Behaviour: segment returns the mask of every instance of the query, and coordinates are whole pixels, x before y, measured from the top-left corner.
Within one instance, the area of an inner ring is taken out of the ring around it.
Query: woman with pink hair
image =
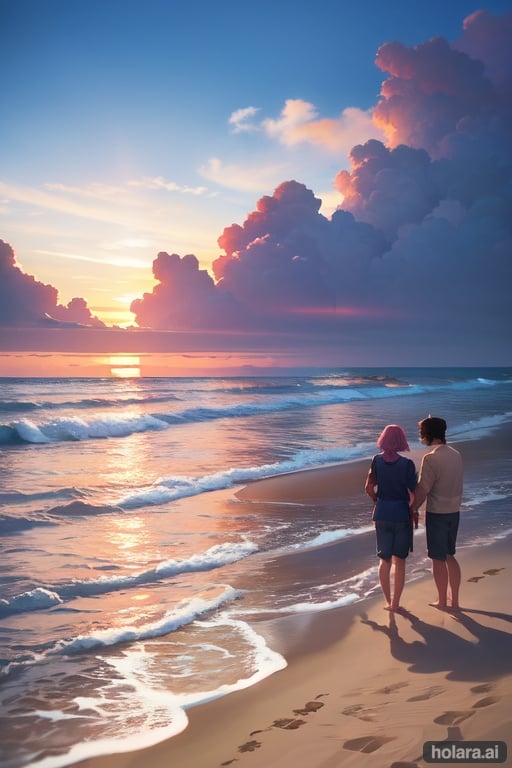
[[[379,582],[386,601],[386,609],[392,611],[401,611],[400,600],[405,580],[405,564],[407,556],[412,549],[412,525],[410,508],[414,500],[414,492],[417,482],[416,469],[412,460],[400,455],[401,451],[408,451],[409,447],[404,430],[398,425],[392,424],[386,426],[376,442],[382,452],[373,457],[365,486],[366,493],[371,497],[375,504],[372,518],[375,523],[377,546],[377,554],[379,558]],[[417,528],[417,512],[413,520]]]

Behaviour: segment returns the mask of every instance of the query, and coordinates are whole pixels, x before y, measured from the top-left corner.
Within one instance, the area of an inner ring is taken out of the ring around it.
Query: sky
[[[278,0],[177,3],[171,0],[0,0],[0,91],[4,100],[0,125],[0,376],[236,374],[322,367],[405,365],[511,365],[509,288],[512,275],[512,1],[431,0],[288,2]]]

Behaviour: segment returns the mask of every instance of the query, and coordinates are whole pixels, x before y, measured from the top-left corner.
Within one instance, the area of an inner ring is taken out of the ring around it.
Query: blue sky
[[[370,118],[386,76],[374,63],[380,45],[395,40],[410,48],[439,35],[451,43],[461,35],[463,18],[482,7],[497,16],[512,11],[511,1],[472,3],[465,0],[380,2],[328,0],[322,3],[266,1],[255,3],[229,1],[184,3],[149,0],[0,0],[1,90],[4,106],[0,129],[0,238],[11,245],[21,270],[58,289],[61,302],[83,296],[94,314],[108,323],[127,321],[130,301],[154,287],[151,265],[159,251],[196,254],[201,268],[209,268],[221,252],[216,240],[227,226],[243,223],[262,195],[271,195],[280,182],[295,179],[324,201],[320,211],[328,217],[342,199],[332,184],[338,171],[349,168],[348,152],[355,144],[385,137]],[[297,136],[296,127],[307,125],[308,133]],[[328,120],[320,135],[312,130]]]

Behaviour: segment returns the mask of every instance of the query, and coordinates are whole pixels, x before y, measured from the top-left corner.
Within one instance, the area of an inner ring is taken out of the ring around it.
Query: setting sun
[[[140,368],[140,358],[137,356],[130,356],[114,355],[109,358],[110,366],[110,372],[112,376],[122,378],[139,377],[141,373]]]

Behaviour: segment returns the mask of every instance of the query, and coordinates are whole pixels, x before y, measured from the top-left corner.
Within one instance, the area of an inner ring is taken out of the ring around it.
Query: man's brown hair
[[[430,445],[434,439],[439,439],[442,443],[446,443],[446,439],[445,435],[447,427],[447,423],[444,419],[437,417],[433,417],[429,415],[428,417],[419,422],[420,436],[426,439]]]

